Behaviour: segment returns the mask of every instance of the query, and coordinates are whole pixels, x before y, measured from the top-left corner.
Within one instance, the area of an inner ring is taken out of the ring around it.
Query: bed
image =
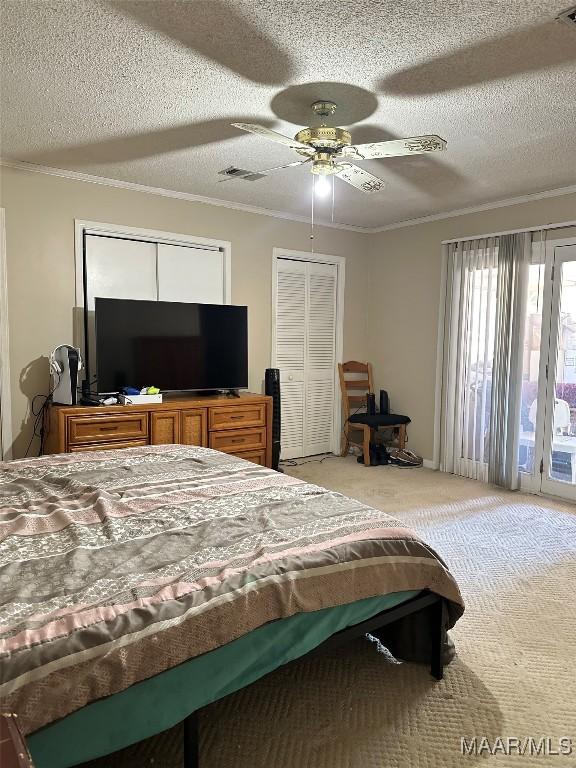
[[[17,714],[37,768],[66,768],[119,749],[186,720],[188,765],[196,764],[194,713],[207,704],[248,684],[274,669],[329,642],[340,642],[350,634],[374,629],[401,658],[424,660],[437,648],[437,677],[452,653],[446,632],[463,613],[463,603],[455,580],[438,554],[398,521],[355,500],[232,456],[205,448],[169,445],[60,455],[0,464],[0,708]],[[435,620],[441,633],[428,631]]]

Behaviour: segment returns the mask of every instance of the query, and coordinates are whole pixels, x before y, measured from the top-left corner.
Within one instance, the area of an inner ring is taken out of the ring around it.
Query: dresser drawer
[[[131,413],[129,414],[108,414],[100,416],[95,415],[87,416],[75,416],[68,419],[68,442],[70,446],[83,443],[106,442],[148,437],[148,413]]]
[[[228,452],[246,460],[262,466],[266,466],[266,449],[260,449],[258,450],[240,451]]]
[[[224,452],[236,452],[245,451],[253,449],[261,449],[266,447],[266,428],[253,428],[251,429],[243,429],[223,431],[210,433],[209,443],[209,447]]]
[[[209,415],[209,430],[227,430],[248,427],[264,426],[266,422],[266,407],[265,403],[260,403],[256,404],[246,404],[231,406],[223,406],[210,408]]]
[[[137,439],[121,441],[114,441],[70,446],[70,453],[91,451],[112,450],[116,450],[135,447],[146,446],[149,444],[148,439],[145,438],[141,439]]]

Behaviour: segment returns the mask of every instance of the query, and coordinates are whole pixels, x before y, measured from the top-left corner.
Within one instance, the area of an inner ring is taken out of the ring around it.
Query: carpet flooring
[[[397,517],[420,533],[444,558],[459,581],[468,609],[452,633],[458,656],[445,672],[445,679],[437,684],[423,665],[389,665],[367,640],[357,640],[346,647],[281,668],[252,686],[202,711],[201,768],[449,768],[484,763],[521,768],[525,766],[576,767],[576,507],[521,493],[510,493],[476,482],[423,469],[365,468],[349,457],[304,464],[287,470],[292,474],[359,499]],[[141,768],[146,765],[176,768],[182,765],[181,734],[179,726],[113,756],[89,763],[90,768]],[[471,739],[550,738],[541,749],[557,748],[560,737],[572,738],[572,755],[461,755],[461,738]]]

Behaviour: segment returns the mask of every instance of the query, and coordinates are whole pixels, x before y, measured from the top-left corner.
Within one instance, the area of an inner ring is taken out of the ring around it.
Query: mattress
[[[179,723],[189,714],[252,683],[281,666],[304,655],[340,630],[366,620],[384,610],[390,609],[417,596],[417,590],[369,598],[341,606],[296,615],[267,624],[227,644],[132,686],[119,693],[98,700],[31,734],[27,740],[36,768],[68,768],[111,753],[161,732]]]
[[[462,615],[463,604],[456,582],[439,556],[415,534],[393,518],[345,496],[210,449],[170,445],[45,457],[0,464],[0,695],[3,706],[18,713],[22,730],[29,734],[197,658],[220,649],[272,623],[392,594],[430,590],[446,598],[450,626]]]

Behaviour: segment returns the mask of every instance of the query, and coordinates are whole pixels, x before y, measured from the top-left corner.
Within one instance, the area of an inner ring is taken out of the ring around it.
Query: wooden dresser
[[[44,450],[47,454],[121,448],[172,443],[210,447],[223,452],[233,454],[265,466],[271,467],[272,431],[272,397],[244,392],[238,398],[225,395],[203,396],[164,396],[164,403],[151,405],[75,406],[52,405],[48,412]]]

